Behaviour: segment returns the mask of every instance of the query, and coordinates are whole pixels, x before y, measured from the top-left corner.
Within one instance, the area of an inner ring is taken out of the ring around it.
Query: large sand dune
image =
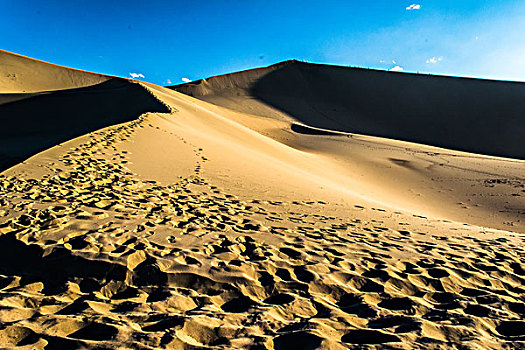
[[[81,90],[79,104],[89,103],[91,89],[96,89],[97,101],[107,101],[81,115],[91,121],[83,135],[46,150],[0,174],[0,345],[32,348],[160,348],[187,349],[208,348],[333,349],[377,347],[400,348],[513,348],[525,346],[525,262],[523,245],[525,202],[525,162],[358,134],[337,120],[333,124],[313,114],[301,118],[304,100],[318,98],[291,90],[288,100],[282,83],[274,86],[287,106],[297,102],[297,113],[255,95],[253,85],[269,75],[265,69],[210,79],[184,88],[215,105],[160,86],[109,81],[155,101],[127,97],[126,107],[104,83]],[[31,128],[43,132],[45,124],[61,125],[68,114],[49,112],[40,119],[32,116],[45,95],[6,103],[18,105]],[[73,119],[77,100],[68,100],[61,90],[52,105],[64,103]],[[10,114],[0,109],[1,119]],[[268,70],[276,73],[282,65]]]
[[[384,137],[415,142],[470,152],[525,159],[524,139],[525,135],[525,84],[521,83],[400,73],[304,63],[296,61],[288,61],[265,68],[220,76],[172,87],[176,90],[204,100],[242,112],[273,118],[292,119],[315,127]]]

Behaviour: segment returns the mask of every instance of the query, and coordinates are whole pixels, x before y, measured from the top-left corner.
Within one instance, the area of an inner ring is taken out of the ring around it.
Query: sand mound
[[[97,74],[54,65],[0,50],[0,122],[2,126],[0,133],[0,171],[18,163],[39,152],[63,142],[110,125],[131,121],[147,111],[168,112],[168,108],[155,98],[143,87],[126,79],[114,78]]]
[[[43,348],[306,349],[336,349],[374,347],[401,348],[507,348],[524,347],[525,281],[523,206],[523,162],[469,154],[404,142],[361,136],[235,112],[147,83],[131,86],[149,94],[166,112],[146,112],[132,120],[98,130],[47,150],[0,174],[0,346],[7,347]],[[123,111],[156,106],[131,98],[123,105],[89,109],[96,120],[99,115],[122,115]],[[11,104],[36,102],[47,95],[18,101]],[[115,96],[111,89],[96,95]],[[122,83],[120,90],[128,91],[130,85]],[[65,101],[61,90],[56,101]]]
[[[0,171],[16,164],[37,153],[60,143],[107,126],[130,121],[135,119],[146,111],[167,112],[167,108],[156,100],[150,93],[141,86],[123,79],[112,79],[105,82],[88,87],[55,91],[42,94],[33,94],[29,97],[8,103],[0,104],[0,122],[3,126],[0,132]]]
[[[52,64],[12,53],[0,49],[0,93],[25,93],[67,89],[83,87],[101,83],[111,78],[104,75],[73,69]]]
[[[525,115],[525,83],[421,75],[312,64],[295,61],[287,61],[270,67],[215,77],[172,87],[176,90],[209,102],[241,112],[265,117],[297,121],[313,127],[391,138],[477,153],[524,159]]]

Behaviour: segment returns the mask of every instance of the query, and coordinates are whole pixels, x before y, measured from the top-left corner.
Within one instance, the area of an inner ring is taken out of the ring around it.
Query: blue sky
[[[389,0],[363,1],[240,1],[226,0],[163,1],[157,0],[125,1],[99,0],[43,1],[0,0],[0,48],[54,63],[101,73],[129,77],[131,73],[144,75],[144,80],[159,84],[178,84],[185,78],[192,80],[225,73],[267,65],[293,58],[311,62],[451,75],[525,81],[525,1],[503,0],[431,0],[411,1]]]

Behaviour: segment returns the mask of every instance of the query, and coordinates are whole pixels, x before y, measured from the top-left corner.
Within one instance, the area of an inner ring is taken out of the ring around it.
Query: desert
[[[506,349],[525,348],[525,83],[403,73],[325,65],[289,60],[266,67],[215,76],[179,85],[162,86],[141,81],[71,69],[0,50],[0,319],[0,345],[5,348],[40,349],[160,348],[175,349],[345,349],[349,348],[432,349]]]

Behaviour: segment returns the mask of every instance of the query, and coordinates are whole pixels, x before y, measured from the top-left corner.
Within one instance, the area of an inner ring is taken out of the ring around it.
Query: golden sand
[[[525,250],[523,246],[525,161],[474,154],[425,145],[310,126],[268,105],[254,99],[251,113],[216,102],[212,104],[163,87],[125,81],[117,88],[133,94],[127,104],[147,103],[149,111],[132,116],[115,108],[110,122],[99,124],[86,118],[82,135],[50,148],[4,171],[0,176],[0,344],[4,347],[40,348],[307,349],[334,349],[380,347],[407,349],[472,348],[517,348],[525,346]],[[34,95],[6,103],[16,115]],[[31,90],[31,78],[24,79],[24,90],[41,93],[40,79]],[[96,106],[88,110],[101,119],[103,115]],[[85,88],[84,83],[59,89]],[[95,95],[115,94],[110,88]],[[53,97],[68,103],[66,94]],[[43,75],[47,68],[44,63],[38,70]],[[215,88],[212,93],[218,97],[222,90]],[[21,133],[18,140],[26,140],[28,135]],[[245,97],[242,108],[250,107]]]

